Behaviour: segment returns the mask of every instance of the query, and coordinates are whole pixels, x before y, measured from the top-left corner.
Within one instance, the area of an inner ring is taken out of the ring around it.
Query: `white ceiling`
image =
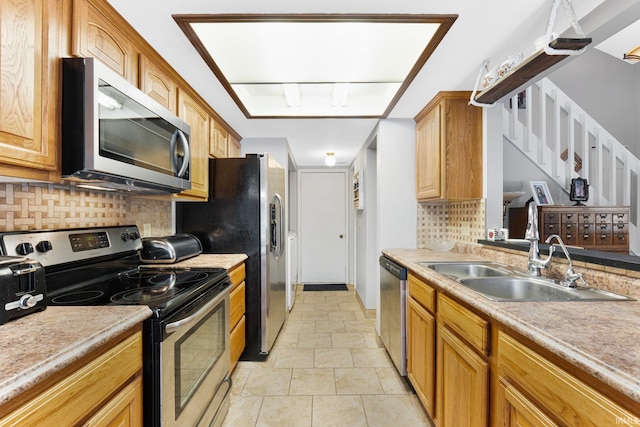
[[[123,16],[209,103],[243,138],[286,138],[298,167],[323,167],[324,152],[335,151],[338,164],[349,165],[377,123],[375,119],[247,119],[224,89],[173,19],[172,15],[179,14],[338,13],[396,14],[459,14],[458,18],[431,57],[390,114],[389,119],[412,119],[439,90],[472,90],[482,60],[489,58],[493,64],[499,64],[511,54],[523,52],[525,57],[534,51],[534,40],[545,33],[552,0],[450,0],[445,2],[432,0],[324,0],[320,2],[302,2],[298,0],[220,0],[213,1],[194,0],[108,0]],[[572,4],[579,20],[601,3],[618,2],[622,0],[579,0]],[[570,26],[560,7],[554,30],[561,33]]]

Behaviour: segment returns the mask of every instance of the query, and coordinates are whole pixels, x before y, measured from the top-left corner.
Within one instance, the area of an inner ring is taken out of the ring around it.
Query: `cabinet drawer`
[[[601,223],[603,224],[597,224],[595,230],[595,241],[596,245],[611,245],[613,240],[612,239],[612,233],[611,224],[607,224]]]
[[[616,420],[633,420],[637,417],[564,370],[510,336],[500,331],[498,337],[498,365],[502,375],[505,375],[547,409],[547,413],[552,414],[561,420],[564,425],[595,426],[614,425]]]
[[[545,223],[544,226],[544,235],[548,235],[555,234],[559,233],[561,230],[559,224],[555,223]]]
[[[240,356],[244,350],[245,346],[245,339],[246,335],[245,328],[245,317],[243,316],[238,323],[236,327],[231,330],[230,335],[230,360],[231,364],[230,368],[230,372],[233,370],[238,361]]]
[[[240,319],[245,313],[246,309],[245,300],[245,283],[243,282],[231,292],[230,297],[230,328],[233,329]]]
[[[593,227],[586,227],[581,229],[577,234],[578,234],[577,244],[580,246],[587,246],[595,244],[595,235],[593,231]]]
[[[231,289],[234,289],[241,284],[245,280],[246,274],[245,264],[243,263],[228,272],[231,280],[233,284],[233,288]]]
[[[409,273],[408,280],[408,284],[409,296],[432,313],[435,313],[436,295],[435,289],[411,273]]]
[[[627,223],[629,222],[628,213],[624,212],[615,212],[613,213],[612,214],[612,222],[613,224],[622,223]]]
[[[610,224],[611,222],[611,213],[596,213],[595,216],[595,223],[600,224]]]
[[[582,213],[578,214],[578,222],[581,224],[585,223],[589,224],[594,223],[595,219],[595,214],[593,213]]]
[[[615,245],[627,245],[629,244],[628,233],[620,232],[619,233],[617,230],[613,233],[612,238],[612,244]]]
[[[440,320],[444,321],[447,326],[484,355],[488,355],[489,349],[489,341],[490,327],[489,322],[470,311],[455,301],[444,295],[438,294],[438,312]]]
[[[556,212],[544,212],[543,214],[543,218],[545,223],[560,223],[560,214]]]
[[[569,212],[570,213],[563,213],[561,216],[561,220],[562,224],[574,224],[578,223],[578,214]]]
[[[563,230],[560,234],[565,244],[570,245],[575,245],[578,243],[578,239],[579,231],[574,225],[574,227],[570,227],[565,229],[563,225]]]

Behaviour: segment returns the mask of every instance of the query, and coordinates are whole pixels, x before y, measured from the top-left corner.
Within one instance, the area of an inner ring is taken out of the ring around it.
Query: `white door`
[[[347,214],[346,205],[347,193],[346,189],[347,177],[346,171],[313,171],[305,172],[300,170],[300,225],[299,234],[300,256],[300,283],[346,283],[347,261]]]

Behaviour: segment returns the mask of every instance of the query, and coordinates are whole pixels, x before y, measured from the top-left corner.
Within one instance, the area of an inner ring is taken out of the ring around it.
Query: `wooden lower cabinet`
[[[245,264],[243,263],[229,270],[229,275],[233,284],[230,296],[230,369],[232,372],[238,361],[240,356],[244,350],[246,341],[245,322],[245,313],[246,309],[245,294],[245,279],[246,275]]]
[[[111,426],[115,427],[126,426],[142,426],[142,413],[143,409],[142,404],[143,399],[142,382],[142,377],[138,376],[83,425],[89,427],[102,427]]]
[[[430,417],[435,418],[435,334],[436,322],[435,317],[414,299],[410,297],[408,301],[407,323],[408,357],[407,375],[416,393]]]
[[[494,425],[522,425],[519,420],[524,419],[533,425],[602,426],[627,424],[631,421],[640,419],[638,415],[627,410],[602,393],[507,333],[499,331],[497,347],[498,355],[497,367],[499,375],[499,385],[494,397]]]
[[[543,411],[539,408],[525,396],[519,392],[517,388],[506,379],[499,377],[495,394],[492,400],[495,402],[498,409],[494,415],[495,421],[494,425],[508,427],[535,427],[539,426],[546,427],[554,427],[559,425],[545,415]]]
[[[437,404],[436,421],[437,427],[489,426],[488,414],[489,402],[489,363],[476,353],[472,348],[459,338],[445,326],[439,325],[437,341],[437,393],[436,398]]]
[[[107,345],[104,350],[95,357],[65,372],[64,376],[39,390],[28,391],[24,394],[29,396],[26,401],[20,402],[19,406],[0,419],[0,425],[23,426],[51,426],[55,427],[71,425],[110,426],[142,426],[142,333],[138,330],[113,346]]]

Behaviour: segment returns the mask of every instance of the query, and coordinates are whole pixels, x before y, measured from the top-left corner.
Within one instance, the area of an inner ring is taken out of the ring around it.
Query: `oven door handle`
[[[186,318],[170,323],[165,326],[165,333],[169,334],[174,332],[180,328],[196,323],[202,319],[206,315],[213,310],[213,308],[220,304],[224,299],[228,297],[229,293],[229,285],[227,285],[225,289],[219,294],[214,298],[208,302],[193,314]]]

